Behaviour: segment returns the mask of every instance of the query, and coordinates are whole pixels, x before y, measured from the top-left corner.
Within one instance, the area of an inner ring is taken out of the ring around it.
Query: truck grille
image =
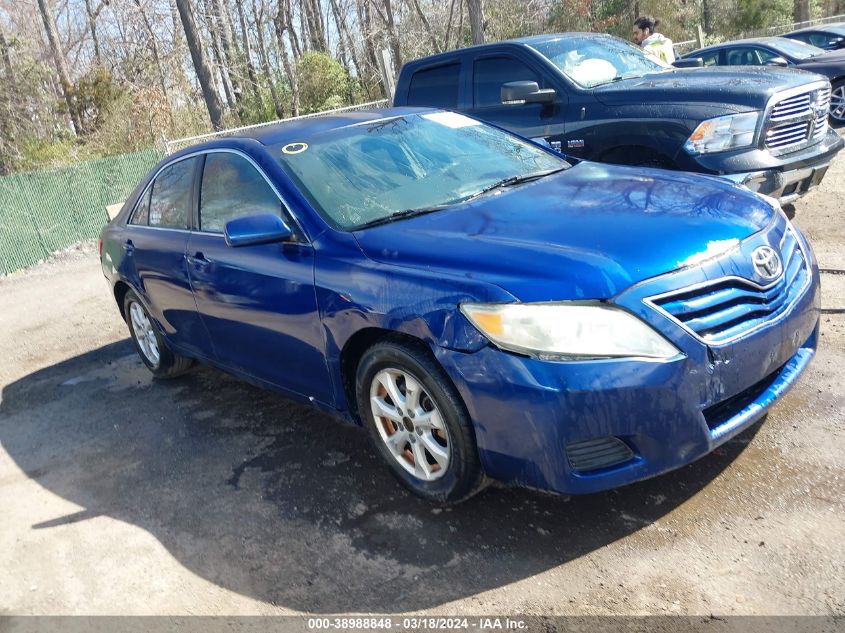
[[[748,333],[778,318],[787,312],[791,306],[803,293],[810,279],[810,272],[794,232],[790,228],[786,233],[780,247],[783,271],[780,277],[770,285],[762,287],[748,280],[736,277],[728,277],[688,290],[683,290],[648,300],[708,344],[722,344]]]
[[[802,149],[822,140],[828,129],[828,114],[831,92],[829,85],[787,97],[776,102],[768,114],[764,138],[765,147],[775,155],[781,154]]]

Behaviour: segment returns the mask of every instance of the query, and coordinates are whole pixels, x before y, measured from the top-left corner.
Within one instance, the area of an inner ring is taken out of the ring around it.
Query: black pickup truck
[[[568,156],[606,162],[668,168],[723,176],[787,204],[821,181],[833,157],[843,148],[843,140],[827,125],[831,85],[826,78],[811,73],[778,67],[708,68],[669,68],[626,41],[607,35],[575,33],[531,37],[465,48],[409,62],[401,70],[394,100],[396,106],[432,106],[460,111],[536,140],[544,140]]]

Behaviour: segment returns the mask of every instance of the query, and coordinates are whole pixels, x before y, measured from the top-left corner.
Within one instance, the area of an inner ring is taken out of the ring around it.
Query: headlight
[[[759,118],[759,111],[718,117],[703,121],[684,144],[684,149],[691,154],[710,153],[751,146],[753,142]]]
[[[481,332],[500,348],[547,360],[564,360],[574,358],[637,357],[670,358],[680,353],[677,348],[640,319],[620,309],[603,305],[587,305],[575,303],[535,303],[531,304],[464,304],[460,306],[463,313]]]

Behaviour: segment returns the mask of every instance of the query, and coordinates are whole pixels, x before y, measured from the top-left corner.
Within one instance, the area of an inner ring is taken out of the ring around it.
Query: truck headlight
[[[723,116],[705,120],[700,123],[684,145],[684,149],[691,154],[710,153],[751,146],[753,144],[760,113],[755,111],[741,114]]]
[[[627,312],[607,304],[558,303],[506,304],[461,304],[460,309],[473,325],[498,347],[544,360],[557,360],[622,357],[671,358],[681,353],[677,348],[643,321]]]

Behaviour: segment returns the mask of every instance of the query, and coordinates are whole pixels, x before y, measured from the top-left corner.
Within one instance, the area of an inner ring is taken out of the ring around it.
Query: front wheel
[[[845,123],[845,80],[834,83],[832,87],[830,106],[830,117],[833,123],[841,126]]]
[[[413,493],[430,501],[446,504],[462,501],[482,489],[483,479],[471,424],[461,398],[441,367],[428,355],[408,343],[391,341],[376,344],[366,352],[359,363],[356,380],[358,410],[377,449],[399,481]]]
[[[173,353],[163,339],[148,312],[135,293],[131,290],[126,293],[124,304],[124,313],[135,348],[147,368],[158,378],[172,378],[185,372],[194,362],[190,359]]]

